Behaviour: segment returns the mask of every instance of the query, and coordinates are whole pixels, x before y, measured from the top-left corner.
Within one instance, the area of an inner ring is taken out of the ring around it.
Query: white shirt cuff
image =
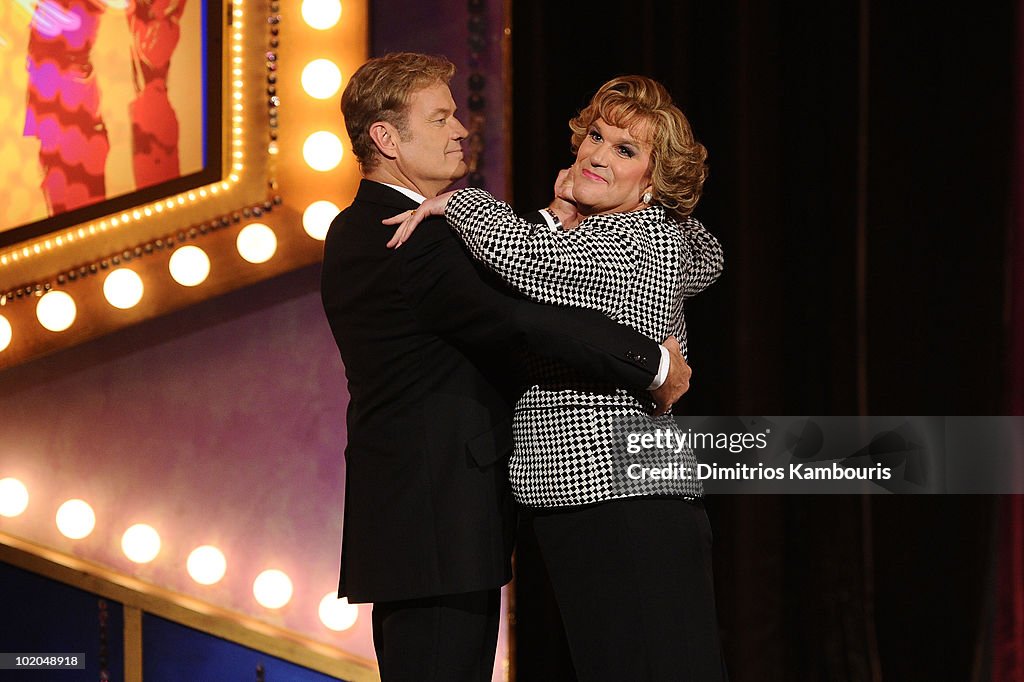
[[[669,351],[664,345],[658,345],[661,352],[661,358],[658,372],[648,389],[653,391],[661,387],[667,378],[670,366],[670,358]]]
[[[553,213],[548,208],[541,208],[538,212],[551,231],[557,232],[561,231],[561,223]]]

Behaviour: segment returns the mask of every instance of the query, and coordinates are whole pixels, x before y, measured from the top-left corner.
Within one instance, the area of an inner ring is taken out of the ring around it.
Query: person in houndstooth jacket
[[[654,417],[655,406],[645,394],[587,380],[566,365],[535,356],[531,364],[530,386],[516,405],[513,455],[508,468],[514,495],[537,536],[561,610],[577,674],[581,680],[716,680],[725,677],[718,640],[710,559],[711,537],[693,455],[687,448],[669,457],[687,476],[650,478],[633,475],[668,465],[664,452],[625,450],[625,434],[657,430],[677,432],[670,416]],[[402,224],[392,243],[400,246],[423,217],[442,213],[472,256],[525,296],[542,303],[593,308],[655,340],[675,334],[686,356],[684,301],[711,285],[721,273],[724,260],[719,242],[690,214],[699,199],[706,172],[706,152],[662,85],[644,76],[627,76],[611,80],[598,90],[588,107],[570,122],[577,161],[556,180],[556,196],[540,225],[518,217],[509,206],[482,190],[472,188],[441,195],[389,221]]]

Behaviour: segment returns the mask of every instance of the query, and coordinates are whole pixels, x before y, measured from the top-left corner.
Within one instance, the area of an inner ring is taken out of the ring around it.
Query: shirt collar
[[[407,196],[418,204],[422,204],[426,199],[425,197],[412,190],[402,186],[382,182],[382,184],[391,188]]]

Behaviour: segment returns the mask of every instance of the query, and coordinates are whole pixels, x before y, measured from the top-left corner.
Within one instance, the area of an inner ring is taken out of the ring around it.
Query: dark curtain
[[[1024,495],[1006,497],[1002,502],[997,538],[996,593],[992,639],[993,662],[991,679],[995,682],[1008,682],[1024,679]],[[1013,175],[1011,187],[1014,208],[1011,237],[1008,241],[1010,258],[1008,273],[1009,296],[1008,305],[1011,345],[1009,373],[1009,413],[1024,416],[1024,13],[1019,5],[1016,26],[1018,41],[1016,54],[1015,133]],[[1024,480],[1024,462],[1018,452],[1016,480]],[[1024,441],[1018,446],[1024,452]]]
[[[721,240],[726,252],[725,276],[687,308],[694,381],[679,409],[691,414],[854,414],[961,415],[1006,413],[1006,396],[1023,389],[1008,380],[1007,236],[1010,225],[1016,1],[938,7],[886,2],[639,1],[617,5],[513,0],[513,201],[521,209],[546,205],[557,169],[571,164],[567,121],[608,77],[640,72],[665,82],[709,151],[711,174],[696,214]],[[966,680],[978,673],[979,632],[985,632],[997,567],[992,564],[997,498],[982,496],[764,497],[734,496],[707,500],[716,542],[716,585],[724,647],[733,680]],[[544,597],[542,564],[526,540],[518,557],[517,673],[519,681],[571,679],[555,611]]]

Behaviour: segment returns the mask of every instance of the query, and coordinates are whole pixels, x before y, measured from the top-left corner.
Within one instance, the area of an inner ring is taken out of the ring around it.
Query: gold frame
[[[0,370],[315,262],[322,257],[322,243],[302,230],[302,213],[313,200],[326,199],[342,207],[354,196],[359,180],[358,165],[346,155],[337,167],[323,173],[309,169],[302,156],[301,141],[315,130],[339,131],[341,122],[335,99],[315,101],[303,92],[300,82],[301,68],[311,55],[331,58],[348,74],[366,59],[368,51],[367,2],[345,2],[343,19],[328,32],[309,28],[299,14],[299,3],[287,3],[281,12],[277,0],[271,0],[269,11],[251,0],[225,0],[223,5],[222,114],[222,180],[150,202],[0,249],[0,313],[13,328],[10,345],[0,351]],[[183,244],[193,244],[206,251],[212,263],[210,277],[200,285],[186,289],[169,278],[167,268],[171,253]],[[141,276],[146,290],[142,302],[129,310],[119,310],[106,303],[101,287],[107,271],[127,266]],[[67,331],[49,332],[34,318],[38,298],[54,289],[67,292],[76,301],[77,319]],[[267,224],[277,235],[277,251],[269,261],[255,265],[242,260],[234,246],[238,233],[251,222]]]

